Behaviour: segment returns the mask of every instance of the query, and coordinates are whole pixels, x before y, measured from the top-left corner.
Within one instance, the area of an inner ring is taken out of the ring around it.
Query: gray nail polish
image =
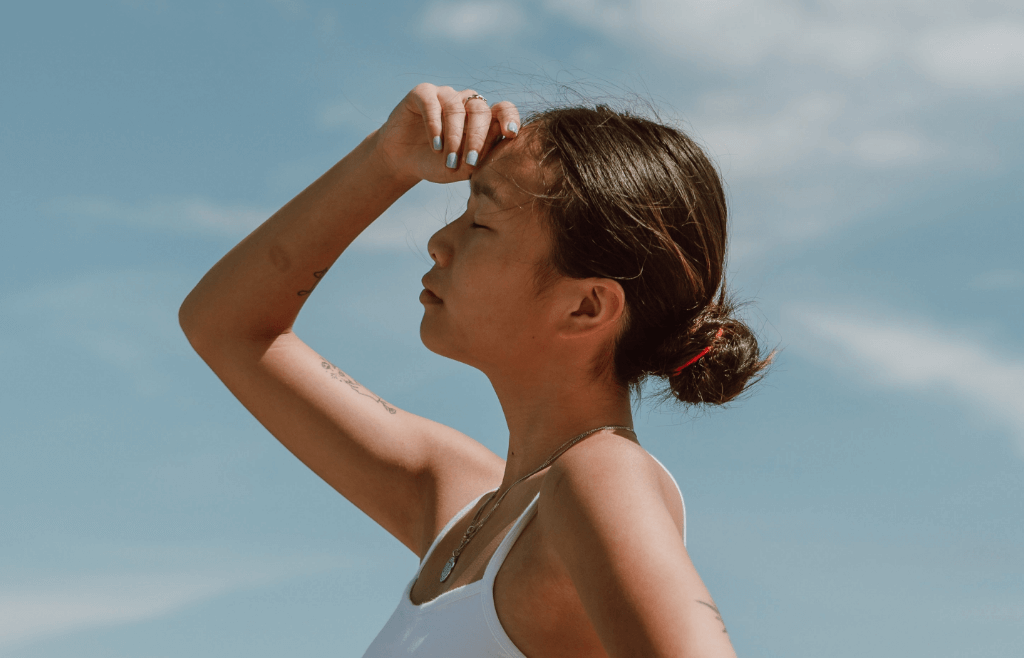
[[[467,153],[465,161],[467,165],[474,166],[477,164],[478,158],[478,154],[476,150],[472,150]]]
[[[440,151],[442,147],[442,142],[440,136],[434,136],[432,142],[432,146],[435,151]]]
[[[510,121],[506,126],[507,130],[514,134],[518,135],[519,127],[514,121]]]
[[[456,153],[452,152],[453,153],[449,153],[446,159],[446,166],[451,169],[455,169],[457,166],[457,157]]]

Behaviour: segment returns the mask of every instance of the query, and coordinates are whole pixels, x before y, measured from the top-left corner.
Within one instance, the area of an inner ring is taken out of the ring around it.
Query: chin
[[[454,341],[448,336],[439,331],[437,326],[424,317],[420,325],[420,337],[423,344],[428,350],[440,356],[454,360],[475,367],[471,358],[464,350],[455,349],[455,345],[460,341]]]
[[[448,341],[444,340],[435,323],[433,322],[425,315],[420,324],[420,337],[421,341],[426,348],[432,352],[441,356],[452,358],[448,346]]]

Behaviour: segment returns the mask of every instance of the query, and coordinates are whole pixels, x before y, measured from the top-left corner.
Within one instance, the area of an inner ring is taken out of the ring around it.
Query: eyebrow
[[[484,196],[488,197],[500,208],[504,208],[503,200],[498,194],[495,188],[489,184],[478,179],[471,175],[470,180],[471,192],[479,196]]]

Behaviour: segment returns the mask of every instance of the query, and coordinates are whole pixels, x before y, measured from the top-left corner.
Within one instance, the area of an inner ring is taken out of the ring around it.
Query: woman
[[[421,558],[421,568],[366,656],[559,656],[734,656],[721,616],[686,553],[682,497],[671,475],[641,447],[632,428],[630,393],[647,376],[667,377],[671,391],[683,402],[720,404],[737,395],[766,365],[748,328],[732,318],[721,285],[726,234],[724,194],[714,168],[695,144],[676,130],[601,108],[548,111],[522,125],[517,107],[505,101],[492,106],[472,91],[420,84],[404,98],[381,128],[233,249],[200,282],[181,307],[181,325],[196,350],[245,406],[297,457]],[[319,280],[354,238],[419,180],[444,183],[470,179],[471,194],[465,214],[436,233],[427,245],[435,266],[423,277],[421,339],[430,350],[481,369],[495,388],[510,429],[506,460],[456,430],[394,408],[311,350],[290,331],[294,320]]]

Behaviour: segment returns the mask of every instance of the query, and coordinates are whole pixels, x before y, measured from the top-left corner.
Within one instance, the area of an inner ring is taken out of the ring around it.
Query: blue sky
[[[0,529],[0,656],[13,658],[320,655],[359,656],[389,615],[415,567],[415,558],[297,462],[245,412],[190,350],[175,321],[179,302],[220,255],[354,146],[421,80],[469,87],[531,107],[582,95],[647,98],[706,145],[728,181],[733,227],[729,279],[766,343],[783,348],[774,370],[752,396],[726,410],[695,413],[644,404],[635,415],[642,443],[674,472],[687,498],[690,553],[722,610],[739,654],[744,657],[1019,656],[1024,639],[1024,239],[1021,175],[1024,158],[1024,10],[1018,2],[587,0],[411,3],[139,2],[25,3],[4,10],[0,33]],[[418,342],[420,276],[429,268],[425,239],[463,205],[465,188],[422,185],[365,232],[332,270],[300,317],[296,330],[311,345],[390,402],[458,428],[504,454],[506,431],[496,399],[481,374],[430,353]]]

